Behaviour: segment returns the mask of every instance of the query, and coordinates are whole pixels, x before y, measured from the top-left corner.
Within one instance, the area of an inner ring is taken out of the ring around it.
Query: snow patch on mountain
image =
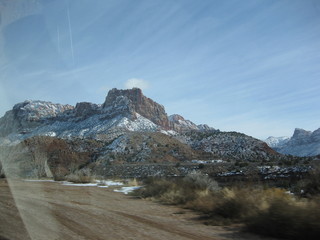
[[[121,119],[121,121],[116,125],[119,127],[121,127],[126,129],[130,131],[155,131],[159,129],[159,126],[155,124],[151,121],[137,113],[136,114],[136,119],[134,120],[133,121],[125,117]]]
[[[281,146],[290,140],[290,137],[285,136],[279,137],[275,137],[271,136],[269,137],[265,140],[264,140],[268,145],[269,146],[273,148],[275,148]]]

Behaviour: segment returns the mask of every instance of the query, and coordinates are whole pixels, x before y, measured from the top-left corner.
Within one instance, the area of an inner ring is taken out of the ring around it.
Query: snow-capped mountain
[[[276,148],[281,146],[287,142],[289,141],[290,137],[285,136],[279,137],[275,137],[272,136],[268,137],[265,141],[268,145],[269,146],[273,148]]]
[[[288,154],[296,156],[315,156],[320,154],[320,128],[314,131],[307,131],[303,129],[296,128],[292,137],[290,138],[283,137],[279,138],[269,137],[266,141],[267,144],[275,150],[283,154]]]
[[[144,96],[140,89],[134,88],[135,89],[125,90],[112,89],[108,94],[104,103],[100,105],[86,102],[77,103],[75,107],[68,105],[55,104],[50,102],[38,101],[27,101],[17,104],[0,119],[0,137],[6,137],[6,140],[14,141],[21,140],[34,136],[51,136],[64,138],[77,137],[95,137],[102,134],[108,134],[117,130],[162,132],[168,134],[173,134],[184,131],[193,130],[205,131],[214,129],[206,125],[196,125],[189,120],[185,120],[182,116],[174,115],[168,117],[163,106]]]
[[[9,139],[13,141],[20,140],[39,135],[46,136],[69,137],[93,137],[99,134],[105,134],[114,129],[120,129],[132,131],[166,131],[170,130],[170,124],[163,106],[160,105],[143,95],[140,89],[124,90],[112,89],[108,94],[104,103],[100,105],[84,102],[78,103],[75,107],[68,105],[54,104],[50,102],[38,101],[27,101],[17,104],[0,119],[0,136]]]
[[[221,132],[204,124],[197,125],[177,114],[168,117],[163,106],[144,96],[140,89],[135,88],[127,90],[111,89],[102,105],[85,102],[78,103],[74,106],[57,104],[41,101],[27,101],[17,104],[0,119],[0,145],[16,145],[22,141],[41,136],[62,139],[70,144],[78,139],[85,140],[81,145],[85,145],[88,139],[105,142],[102,148],[91,150],[90,156],[93,155],[102,161],[108,161],[112,158],[117,159],[117,162],[132,161],[169,161],[182,161],[194,157],[198,159],[221,159],[254,161],[259,160],[271,160],[277,158],[279,154],[267,146],[267,144],[257,139],[235,132]],[[42,137],[46,143],[53,142]],[[135,145],[139,141],[139,146]]]

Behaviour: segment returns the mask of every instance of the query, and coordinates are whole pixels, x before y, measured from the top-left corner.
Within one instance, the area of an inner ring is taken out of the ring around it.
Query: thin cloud
[[[125,88],[131,89],[132,88],[139,88],[143,90],[148,89],[150,85],[146,80],[142,79],[134,78],[130,78],[132,79],[128,79],[125,83]]]

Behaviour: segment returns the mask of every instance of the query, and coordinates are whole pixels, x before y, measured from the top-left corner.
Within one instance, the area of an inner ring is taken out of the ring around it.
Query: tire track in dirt
[[[190,239],[195,240],[218,240],[216,239],[211,237],[209,238],[205,236],[196,235],[191,233],[184,232],[172,227],[172,226],[165,225],[157,222],[154,222],[145,218],[140,217],[135,215],[132,215],[127,213],[116,211],[112,211],[115,213],[121,216],[132,219],[133,220],[150,226],[159,230],[165,231],[174,234]]]
[[[60,222],[60,223],[71,231],[78,235],[78,236],[85,237],[85,239],[105,240],[105,238],[103,238],[98,235],[88,227],[76,221],[69,217],[68,218],[65,214],[57,213],[57,211],[54,215],[57,221]]]

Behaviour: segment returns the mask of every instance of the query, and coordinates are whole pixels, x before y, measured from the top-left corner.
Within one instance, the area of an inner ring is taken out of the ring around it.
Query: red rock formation
[[[140,88],[135,88],[127,90],[119,90],[115,88],[110,90],[102,107],[104,108],[113,107],[111,108],[117,107],[122,104],[127,105],[127,108],[121,108],[130,113],[131,118],[135,118],[135,112],[146,118],[150,120],[156,124],[166,129],[170,128],[168,119],[167,115],[163,106],[155,102],[151,99],[144,96]]]

